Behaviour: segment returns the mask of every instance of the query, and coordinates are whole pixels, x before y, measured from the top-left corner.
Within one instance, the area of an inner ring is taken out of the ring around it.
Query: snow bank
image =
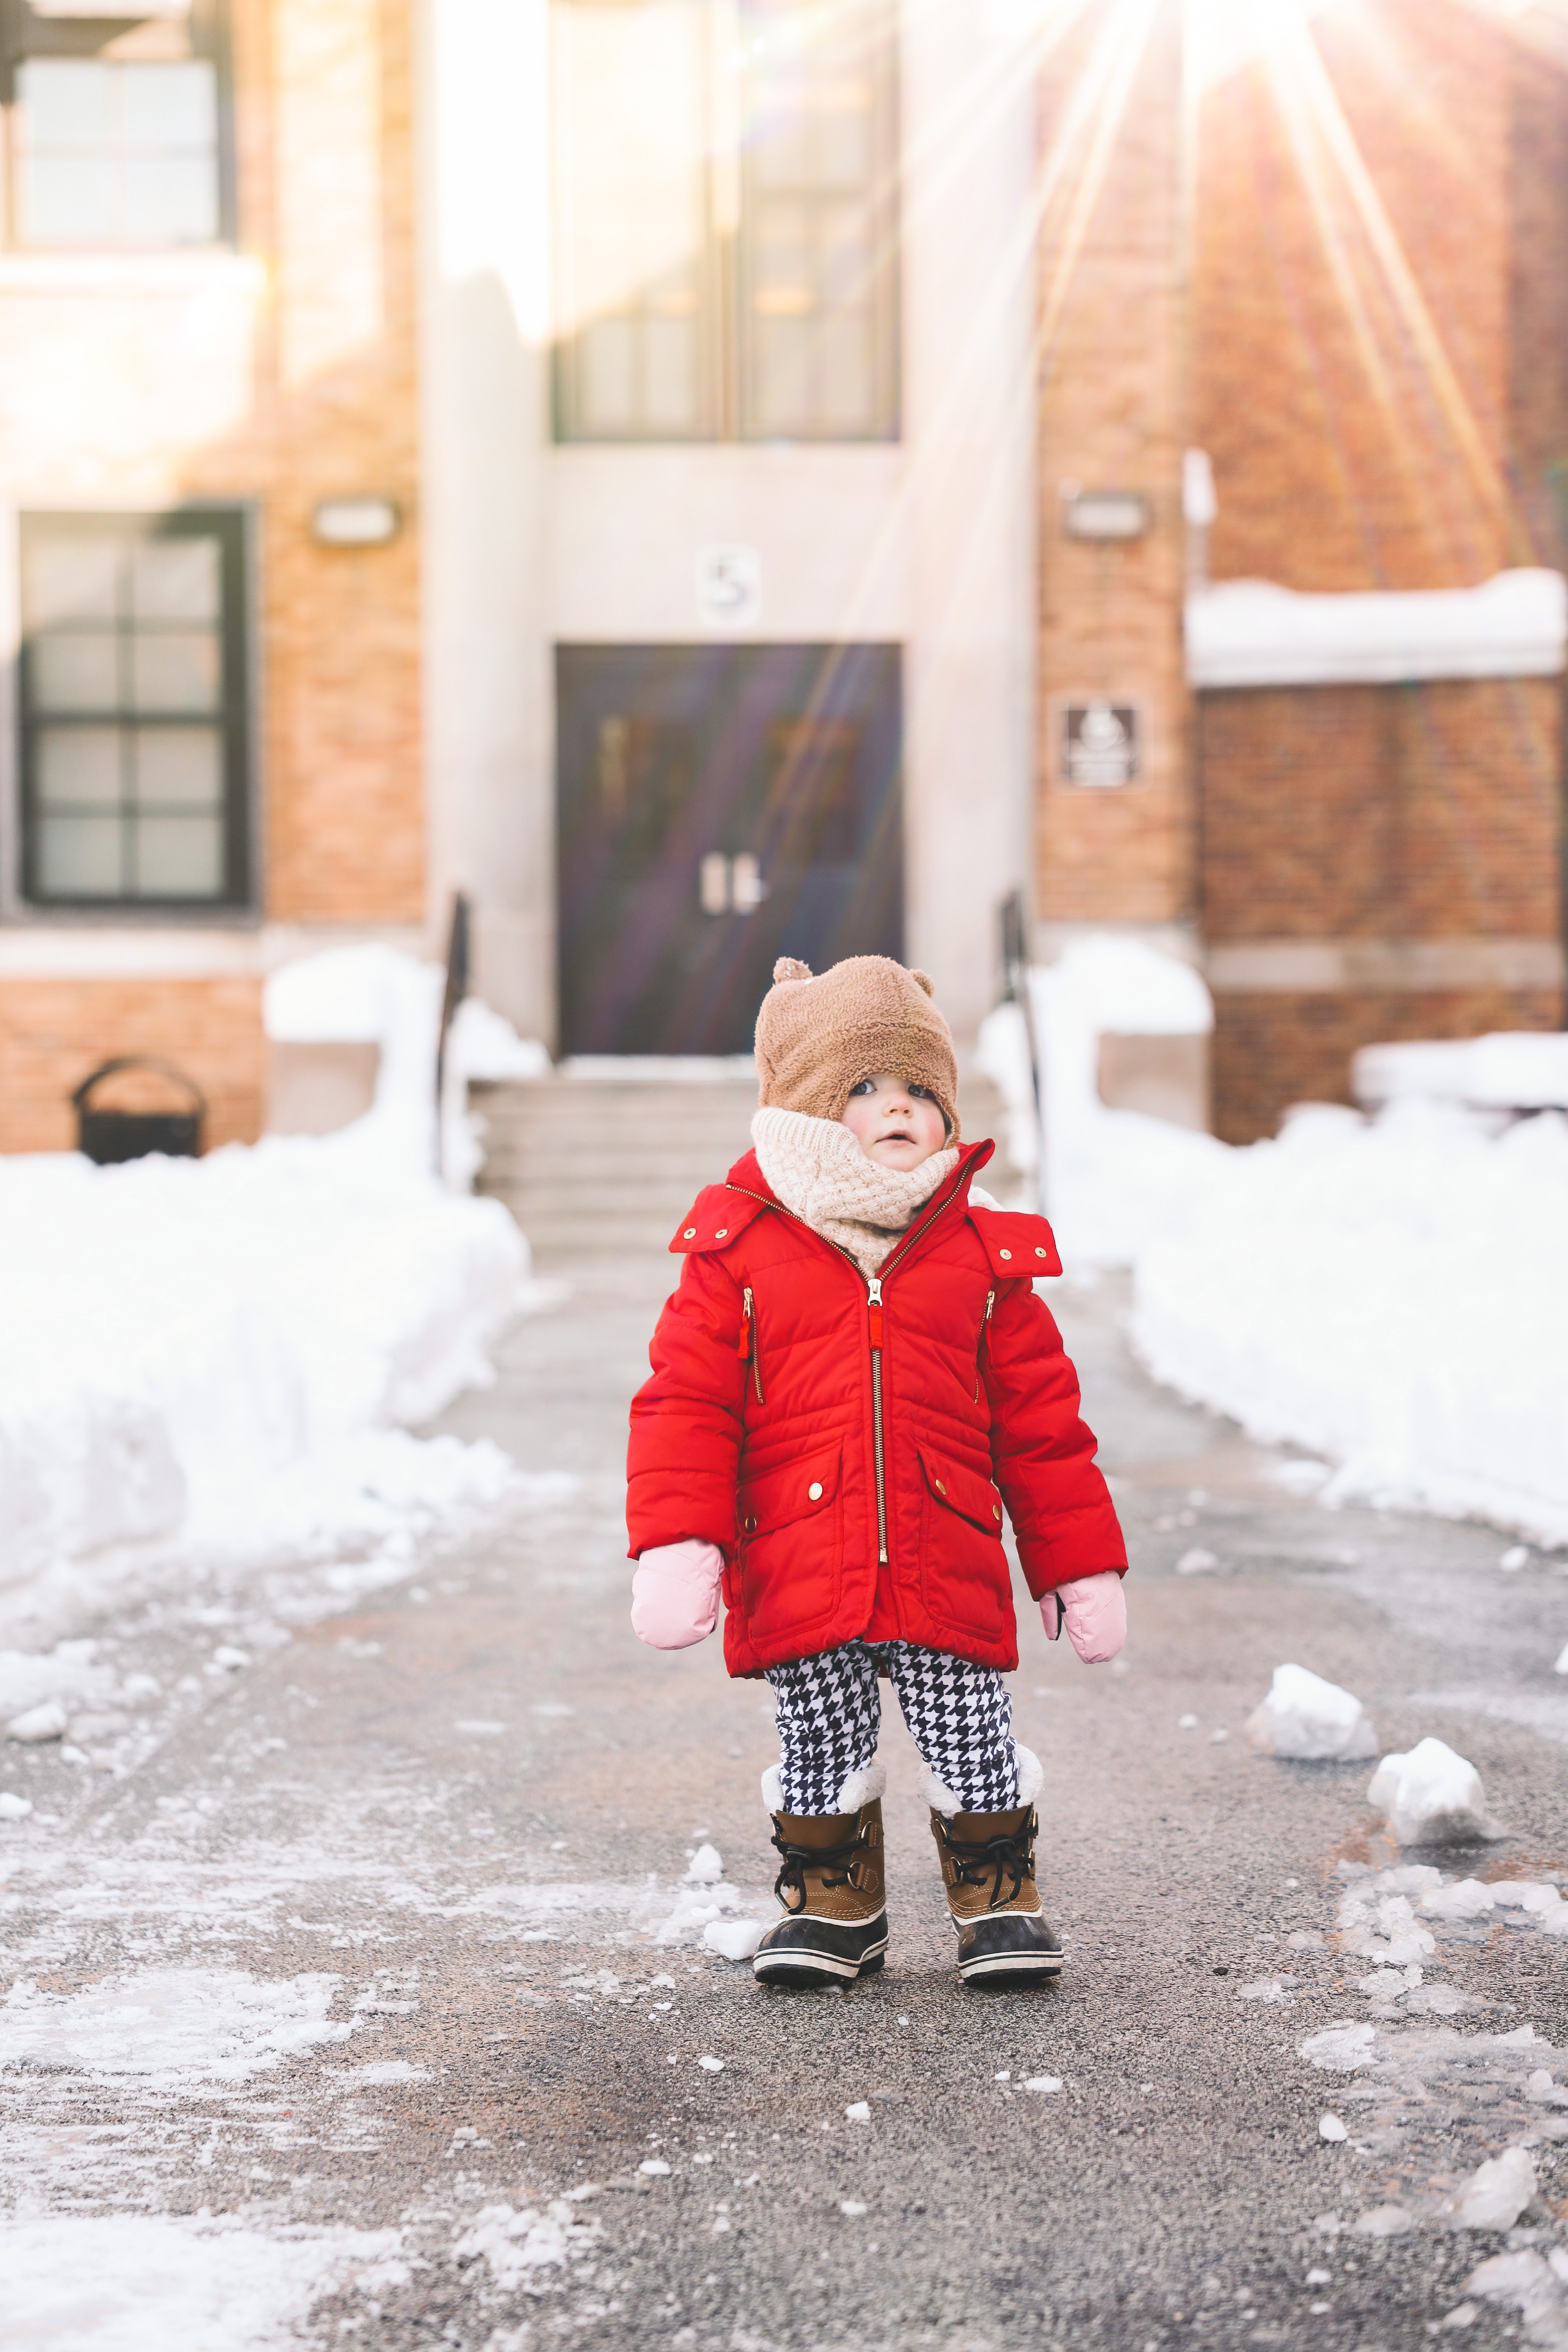
[[[1495,1833],[1489,1821],[1482,1781],[1475,1767],[1437,1738],[1427,1736],[1407,1753],[1385,1755],[1367,1789],[1368,1801],[1386,1814],[1391,1831],[1399,1844],[1454,1844],[1483,1841]]]
[[[1376,1737],[1358,1698],[1297,1664],[1286,1664],[1275,1669],[1269,1694],[1248,1719],[1245,1727],[1248,1743],[1260,1753],[1285,1759],[1310,1760],[1363,1759],[1376,1754]]]
[[[526,1244],[500,1203],[456,1195],[434,1174],[434,1023],[429,970],[384,950],[353,950],[353,958],[376,958],[376,984],[406,1017],[386,1021],[376,1107],[334,1136],[269,1138],[191,1160],[153,1158],[100,1170],[74,1154],[0,1158],[0,1284],[8,1341],[0,1363],[0,1588],[62,1561],[165,1536],[232,1549],[298,1541],[363,1518],[366,1490],[386,1498],[384,1517],[426,1503],[439,1512],[472,1486],[492,1494],[508,1468],[494,1446],[416,1445],[395,1428],[431,1417],[465,1387],[489,1379],[489,1345],[521,1303],[529,1265]],[[296,965],[268,984],[296,1026],[307,1020],[310,974]]]
[[[240,1969],[154,1968],[124,1973],[68,1996],[44,1991],[30,1979],[17,1979],[0,2007],[0,2068],[50,2074],[79,2074],[98,2081],[134,2077],[161,2091],[189,2089],[205,2081],[244,2082],[307,2050],[348,2039],[353,2024],[328,2016],[342,1980],[334,1974],[309,1973],[290,1979],[259,1979]]]
[[[1460,1087],[1473,1103],[1527,1105],[1559,1092],[1564,1039],[1490,1037],[1468,1045],[1367,1049],[1368,1089],[1386,1102],[1374,1120],[1341,1106],[1307,1105],[1288,1117],[1279,1138],[1244,1149],[1099,1100],[1099,1039],[1110,1034],[1199,1034],[1213,1023],[1205,983],[1190,967],[1137,940],[1107,936],[1076,944],[1030,982],[1043,1066],[1046,1202],[1068,1267],[1131,1265],[1136,1279],[1131,1336],[1155,1376],[1269,1442],[1295,1441],[1339,1465],[1324,1499],[1363,1497],[1495,1520],[1548,1544],[1568,1541],[1568,1325],[1557,1304],[1568,1292],[1568,1118],[1550,1109],[1506,1127],[1440,1096]],[[1022,1015],[1013,1004],[998,1007],[982,1029],[980,1061],[1005,1094],[1013,1160],[1032,1172],[1040,1149]]]

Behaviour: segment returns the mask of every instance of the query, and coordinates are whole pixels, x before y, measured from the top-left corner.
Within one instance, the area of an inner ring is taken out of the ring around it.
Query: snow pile
[[[408,2268],[396,2258],[402,2240],[398,2231],[364,2232],[345,2228],[318,2233],[290,2232],[286,2245],[250,2230],[137,2214],[105,2217],[7,2218],[4,2260],[5,2340],[8,2352],[167,2352],[175,2346],[198,2352],[257,2352],[257,2347],[290,2342],[319,2296],[346,2284],[368,2289],[406,2280]]]
[[[690,1854],[685,1878],[677,1890],[675,1908],[655,1929],[655,1941],[660,1945],[678,1943],[698,1930],[706,1948],[735,1960],[751,1958],[766,1924],[729,1916],[742,1908],[747,1898],[723,1877],[723,1860],[716,1848],[705,1842]]]
[[[1481,1842],[1497,1833],[1488,1820],[1483,1785],[1476,1768],[1437,1738],[1427,1736],[1407,1753],[1385,1755],[1369,1785],[1367,1801],[1386,1814],[1392,1833],[1399,1844],[1452,1844]]]
[[[1270,1442],[1291,1440],[1339,1465],[1324,1499],[1363,1497],[1493,1519],[1548,1544],[1568,1541],[1568,1325],[1557,1307],[1568,1291],[1568,1118],[1551,1108],[1510,1125],[1431,1096],[1429,1083],[1379,1081],[1390,1097],[1374,1120],[1338,1105],[1307,1105],[1288,1118],[1279,1137],[1242,1150],[1141,1113],[1107,1108],[1098,1094],[1100,1039],[1110,1034],[1200,1034],[1213,1025],[1209,997],[1195,971],[1138,940],[1105,936],[1075,944],[1030,982],[1044,1091],[1045,1201],[1068,1266],[1132,1265],[1136,1275],[1132,1338],[1155,1376]],[[1465,1090],[1479,1100],[1523,1106],[1555,1096],[1568,1040],[1501,1036],[1418,1052],[1466,1057]],[[1033,1172],[1041,1150],[1022,1012],[1005,1003],[983,1026],[978,1060],[1005,1095],[1013,1161]]]
[[[1309,1760],[1363,1759],[1376,1754],[1375,1734],[1358,1699],[1345,1690],[1291,1663],[1275,1668],[1269,1693],[1248,1719],[1245,1727],[1248,1743],[1259,1753],[1287,1759]]]
[[[41,1991],[34,1979],[17,1979],[0,2008],[0,2069],[16,2068],[34,2074],[81,2074],[96,2079],[141,2078],[152,2088],[168,2091],[205,2080],[243,2082],[304,2051],[348,2039],[351,2022],[331,2022],[329,2013],[341,1979],[333,1974],[310,1973],[289,1979],[258,1979],[244,1969],[153,1968],[106,1979],[82,1991],[62,1995]]]
[[[529,2207],[519,2210],[505,2203],[483,2208],[453,2245],[453,2260],[460,2263],[485,2259],[496,2286],[508,2289],[524,2284],[532,2271],[565,2263],[570,2256],[581,2257],[603,2233],[596,2219],[583,2220],[571,2202],[563,2199],[551,2201],[542,2211]]]
[[[1491,1518],[1548,1543],[1568,1539],[1568,1327],[1559,1303],[1568,1293],[1568,1119],[1548,1112],[1490,1137],[1459,1112],[1419,1101],[1394,1101],[1373,1124],[1336,1106],[1311,1106],[1289,1118],[1279,1139],[1236,1150],[1217,1145],[1201,1182],[1173,1181],[1137,1244],[1133,1339],[1152,1371],[1184,1393],[1234,1415],[1255,1437],[1299,1442],[1340,1465],[1325,1499],[1366,1496]]]
[[[1361,1049],[1352,1056],[1352,1090],[1359,1103],[1371,1107],[1409,1097],[1509,1111],[1568,1108],[1568,1034],[1543,1033],[1493,1033],[1475,1039],[1381,1044]]]
[[[20,1581],[55,1562],[158,1537],[262,1549],[363,1524],[365,1490],[382,1501],[381,1526],[423,1509],[438,1516],[472,1490],[492,1498],[510,1473],[494,1446],[416,1445],[392,1428],[432,1416],[465,1387],[490,1378],[488,1348],[524,1297],[528,1247],[500,1203],[454,1195],[432,1171],[434,1027],[413,1017],[429,993],[425,968],[392,958],[408,1019],[387,1029],[375,1108],[334,1136],[269,1138],[193,1160],[150,1159],[102,1170],[72,1154],[0,1159],[0,1280],[9,1340],[0,1370],[0,1520],[7,1533],[0,1585]],[[273,977],[294,989],[297,1026],[310,992],[299,965]]]

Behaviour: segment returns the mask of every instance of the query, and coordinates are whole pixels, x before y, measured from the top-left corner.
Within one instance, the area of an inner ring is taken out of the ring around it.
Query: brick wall
[[[210,1106],[205,1138],[207,1147],[255,1138],[261,1125],[264,1076],[258,982],[247,979],[9,981],[0,997],[0,1097],[5,1123],[0,1147],[8,1151],[73,1150],[77,1134],[68,1096],[100,1063],[120,1055],[153,1054],[174,1062],[199,1085]]]
[[[1198,698],[1198,758],[1202,796],[1204,932],[1211,941],[1267,938],[1557,938],[1562,924],[1556,846],[1560,822],[1561,689],[1557,681],[1534,679],[1219,691]]]
[[[1181,263],[1181,11],[1170,5],[1157,10],[1150,42],[1124,79],[1125,26],[1118,10],[1096,6],[1053,49],[1043,74],[1040,186],[1050,189],[1039,237],[1040,620],[1037,693],[1040,730],[1037,907],[1047,920],[1165,922],[1192,913],[1194,835],[1180,618],[1184,550],[1180,496],[1184,306]],[[1129,788],[1100,790],[1063,786],[1056,777],[1057,703],[1095,697],[1140,702],[1147,728],[1142,782]],[[1074,541],[1063,531],[1061,483],[1143,493],[1153,520],[1146,536],[1121,544]],[[1074,105],[1087,89],[1098,94],[1087,115]]]
[[[1212,1065],[1215,1132],[1232,1143],[1246,1143],[1276,1133],[1282,1110],[1298,1100],[1350,1102],[1350,1056],[1364,1045],[1409,1039],[1463,1038],[1498,1030],[1554,1030],[1563,1024],[1561,991],[1495,990],[1217,993]]]

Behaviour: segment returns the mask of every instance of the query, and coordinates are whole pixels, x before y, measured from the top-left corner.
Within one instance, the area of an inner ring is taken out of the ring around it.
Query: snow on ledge
[[[1190,683],[1199,688],[1557,675],[1563,669],[1568,641],[1568,590],[1562,573],[1539,567],[1507,571],[1471,589],[1306,594],[1266,581],[1237,580],[1211,586],[1189,595],[1185,609],[1187,667]]]

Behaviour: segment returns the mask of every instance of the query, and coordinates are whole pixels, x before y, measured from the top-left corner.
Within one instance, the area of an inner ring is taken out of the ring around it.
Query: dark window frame
[[[35,919],[57,916],[204,921],[255,911],[257,887],[257,816],[251,515],[242,504],[194,502],[168,509],[130,512],[123,509],[26,509],[18,515],[18,566],[25,566],[29,538],[45,535],[117,533],[129,543],[140,539],[205,538],[218,542],[222,605],[219,627],[222,681],[221,702],[216,719],[223,745],[223,879],[213,894],[46,891],[38,879],[37,738],[43,726],[212,727],[216,714],[185,710],[38,710],[33,698],[33,645],[24,622],[17,667],[16,716],[18,841],[17,880],[21,910]]]
[[[874,387],[874,420],[862,429],[829,428],[783,430],[752,422],[760,404],[752,388],[758,362],[746,295],[754,271],[748,225],[756,205],[743,127],[739,152],[721,158],[710,152],[702,169],[706,238],[698,273],[703,297],[699,318],[699,415],[686,430],[659,425],[607,428],[585,423],[580,334],[557,334],[552,350],[552,437],[557,446],[690,446],[698,444],[835,446],[897,445],[902,434],[901,349],[900,93],[899,13],[894,0],[883,0],[876,38],[874,116],[873,241],[879,258],[870,304]],[[731,174],[739,210],[736,227],[721,227],[720,175]],[[554,201],[557,238],[563,236],[571,208],[562,203],[558,183]],[[742,42],[746,41],[747,0],[738,0]],[[559,131],[552,139],[559,171]],[[575,0],[555,0],[568,11]]]
[[[151,253],[210,253],[232,249],[237,243],[237,180],[230,0],[193,0],[188,26],[192,55],[213,62],[216,87],[217,226],[213,238],[197,243],[115,244],[32,242],[19,233],[17,191],[16,71],[29,58],[93,58],[135,25],[158,21],[130,5],[93,17],[54,17],[37,15],[25,0],[0,0],[0,107],[5,112],[4,246],[8,250],[53,256],[90,253],[129,257]]]

